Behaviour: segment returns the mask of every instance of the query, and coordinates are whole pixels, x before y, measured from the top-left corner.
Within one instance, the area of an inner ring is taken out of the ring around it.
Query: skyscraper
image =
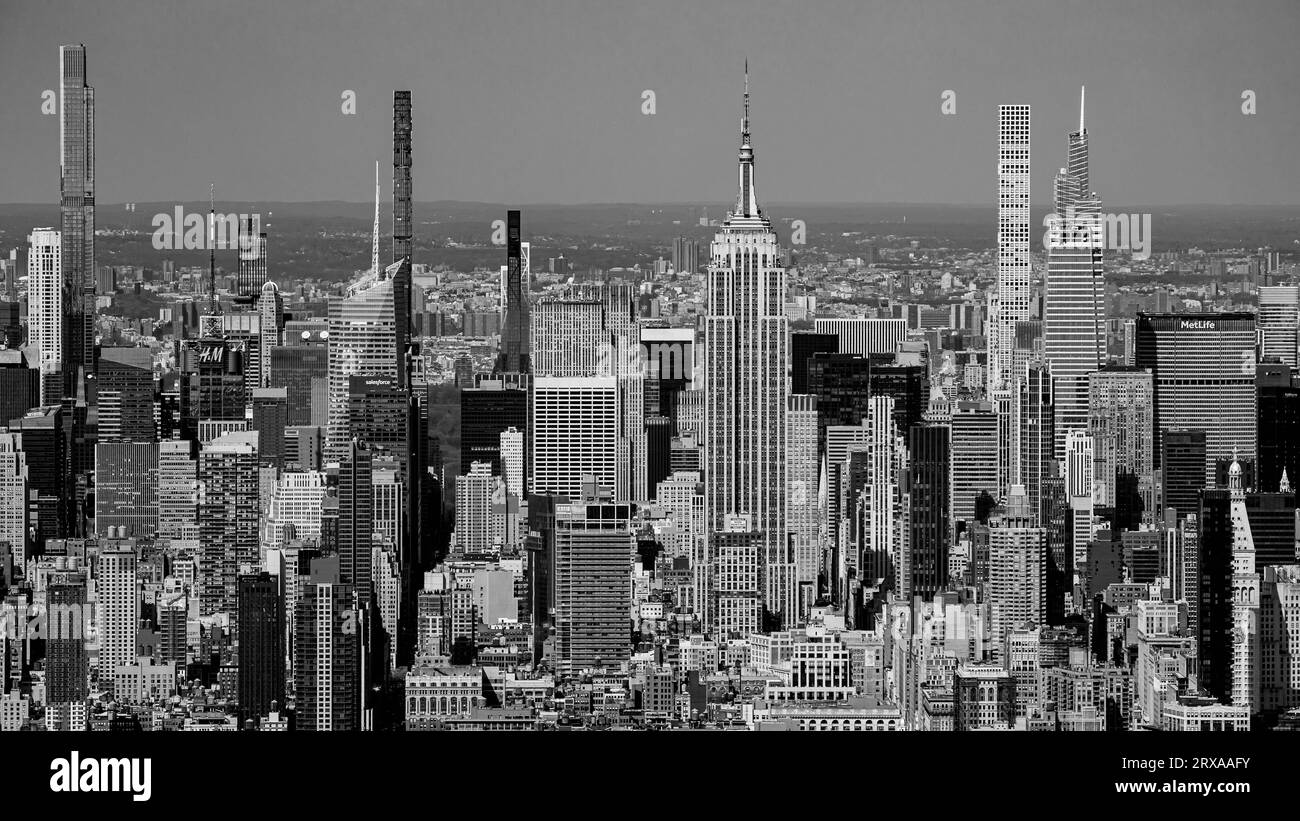
[[[349,297],[330,301],[329,338],[329,402],[327,448],[330,458],[336,460],[342,458],[352,434],[348,429],[348,419],[350,376],[386,377],[401,385],[405,372],[405,348],[400,345],[396,296],[401,263],[393,263],[381,272],[373,272],[350,288]]]
[[[267,280],[266,234],[257,215],[240,215],[238,222],[238,263],[236,283],[237,299],[250,303],[261,295],[263,286]]]
[[[1149,518],[1156,514],[1153,474],[1154,459],[1153,420],[1154,390],[1151,375],[1147,370],[1122,366],[1111,366],[1087,374],[1088,396],[1088,428],[1094,439],[1094,469],[1098,504],[1109,507],[1116,506],[1122,476],[1132,476]]]
[[[616,666],[630,658],[632,649],[629,637],[631,610],[627,589],[630,581],[635,540],[630,528],[635,505],[612,501],[587,475],[573,503],[556,505],[555,518],[555,609],[558,670],[570,675],[584,669]]]
[[[241,575],[238,580],[238,686],[239,714],[243,720],[259,720],[270,712],[272,702],[283,702],[285,694],[284,607],[282,586],[283,578],[262,571],[254,575]]]
[[[260,505],[257,432],[237,432],[221,435],[202,447],[198,465],[198,514],[202,584],[200,589],[201,613],[208,614],[233,610],[237,605],[237,579],[241,564],[256,565],[259,561],[258,515]]]
[[[135,538],[151,537],[158,532],[158,478],[159,456],[157,444],[148,442],[106,442],[95,445],[95,532],[100,535],[114,535]]]
[[[64,321],[61,369],[63,375],[65,396],[76,396],[77,381],[90,372],[93,362],[95,299],[95,132],[94,89],[87,84],[86,48],[81,44],[60,46],[61,73],[60,118],[61,169],[60,231]]]
[[[1048,264],[1044,287],[1044,353],[1055,381],[1055,454],[1062,459],[1068,431],[1088,427],[1088,373],[1097,369],[1105,359],[1104,299],[1105,285],[1102,263],[1102,228],[1099,199],[1090,189],[1088,134],[1084,122],[1084,103],[1081,91],[1079,130],[1069,135],[1068,165],[1056,176],[1054,198],[1056,219],[1048,225]]]
[[[529,437],[532,471],[531,492],[576,498],[581,491],[585,476],[592,476],[604,488],[616,488],[620,466],[619,453],[619,400],[617,378],[611,375],[603,377],[535,377]]]
[[[507,223],[507,295],[506,308],[501,335],[501,347],[496,368],[496,373],[530,373],[529,330],[529,301],[523,286],[520,211],[509,209]]]
[[[1155,437],[1172,428],[1194,428],[1206,431],[1205,486],[1213,486],[1215,461],[1230,459],[1236,449],[1243,461],[1255,459],[1256,420],[1255,397],[1256,362],[1255,357],[1256,316],[1246,313],[1154,314],[1138,313],[1135,365],[1152,371],[1154,383]],[[1205,401],[1208,394],[1214,401]]]
[[[39,351],[39,364],[41,376],[41,404],[54,404],[60,401],[63,390],[61,379],[64,339],[64,301],[63,271],[61,262],[62,244],[59,231],[49,228],[37,228],[28,238],[28,344]]]
[[[778,592],[786,586],[764,568],[786,562],[786,514],[785,416],[787,404],[788,321],[784,314],[786,275],[776,233],[757,202],[754,152],[750,136],[748,72],[740,139],[737,200],[713,241],[707,279],[708,305],[705,320],[707,521],[710,530],[723,530],[724,518],[731,514],[749,514],[760,537],[759,570],[768,609],[774,612],[794,603],[780,601]]]
[[[96,396],[98,408],[98,439],[99,443],[114,442],[148,442],[156,439],[153,412],[154,381],[150,348],[144,347],[101,347],[96,364]]]
[[[16,569],[25,568],[29,535],[27,455],[23,449],[20,437],[14,433],[0,434],[0,543],[7,543]]]
[[[964,402],[959,402],[951,421],[951,515],[953,523],[964,521],[969,527],[976,519],[977,500],[985,491],[996,501],[999,495],[999,419],[992,406],[986,402]]]
[[[1166,429],[1160,441],[1163,508],[1173,508],[1180,519],[1198,514],[1200,505],[1199,498],[1200,491],[1207,487],[1204,467],[1206,460],[1206,431],[1199,429]]]
[[[811,595],[815,598],[821,555],[821,524],[819,488],[820,466],[817,443],[817,396],[804,394],[790,394],[786,420],[787,434],[788,527],[794,538],[797,581],[800,586],[811,585]],[[805,611],[812,601],[801,602],[801,612]]]
[[[904,490],[909,496],[908,517],[910,555],[907,576],[910,580],[910,588],[902,591],[905,595],[929,598],[946,588],[948,581],[949,529],[950,432],[947,426],[915,426],[909,430],[908,449],[910,454],[908,475]]]
[[[1276,357],[1292,368],[1297,368],[1297,329],[1300,324],[1300,286],[1290,285],[1261,286],[1258,290],[1259,309],[1258,314],[1258,324],[1262,339],[1261,358]]]
[[[1030,218],[1030,157],[1031,107],[1027,105],[999,105],[998,110],[999,153],[998,158],[998,265],[996,291],[996,308],[988,335],[990,384],[1015,378],[1012,373],[1016,323],[1029,318],[1031,294]]]
[[[1257,368],[1256,388],[1257,394],[1257,443],[1258,455],[1257,484],[1262,491],[1277,491],[1285,474],[1288,482],[1300,482],[1300,386],[1295,383],[1290,367],[1283,363],[1261,363]]]
[[[990,641],[994,658],[1000,658],[1005,640],[1010,632],[1029,624],[1040,626],[1046,624],[1047,606],[1047,539],[1045,529],[1038,524],[1036,515],[1030,508],[1023,486],[1015,485],[1011,489],[1004,512],[989,523],[989,597],[992,627]]]
[[[197,523],[197,442],[193,440],[178,439],[158,442],[158,486],[157,493],[158,515],[158,535],[167,538],[180,538],[186,527],[194,527]]]
[[[137,662],[136,643],[139,621],[139,600],[136,575],[137,561],[135,541],[111,541],[101,549],[96,579],[97,606],[96,611],[99,642],[99,682],[113,682],[120,667],[133,664]]]

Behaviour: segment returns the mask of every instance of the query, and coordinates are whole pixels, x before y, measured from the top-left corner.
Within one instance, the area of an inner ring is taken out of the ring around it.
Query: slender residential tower
[[[1054,382],[1055,414],[1054,458],[1063,459],[1068,431],[1088,428],[1088,373],[1099,369],[1105,356],[1104,301],[1100,200],[1090,191],[1088,137],[1084,119],[1084,97],[1081,91],[1079,131],[1069,134],[1068,167],[1062,168],[1056,177],[1054,195],[1055,218],[1047,222],[1048,260],[1044,297],[1044,354],[1051,367]]]
[[[522,285],[522,259],[520,210],[509,210],[507,224],[507,247],[508,253],[506,307],[501,334],[500,350],[495,373],[530,373],[529,338],[529,307],[527,297]]]
[[[755,163],[750,131],[748,77],[746,72],[736,203],[713,240],[707,278],[708,296],[705,348],[706,390],[705,404],[706,516],[709,531],[725,531],[728,518],[747,515],[758,536],[757,567],[765,608],[790,620],[794,612],[795,566],[788,552],[786,533],[785,417],[788,400],[788,321],[784,313],[786,277],[777,235],[756,198]]]
[[[76,396],[78,379],[93,368],[94,330],[95,258],[94,89],[87,84],[86,51],[84,45],[65,45],[60,47],[61,94],[60,99],[61,189],[60,213],[61,255],[64,319],[62,333],[64,340],[61,370],[64,396]]]
[[[990,385],[995,386],[1019,378],[1012,371],[1016,323],[1029,318],[1031,297],[1030,212],[1030,105],[1000,105],[998,109],[998,263],[995,310],[991,311],[991,327],[988,333]]]
[[[393,276],[398,341],[401,351],[406,352],[411,344],[411,311],[413,234],[412,183],[412,103],[410,90],[395,90],[393,106],[393,263],[400,263]],[[401,385],[406,383],[406,372],[404,367],[399,374]]]

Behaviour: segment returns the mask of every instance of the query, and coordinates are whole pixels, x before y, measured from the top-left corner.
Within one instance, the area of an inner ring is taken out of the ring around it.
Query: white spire
[[[1085,131],[1085,110],[1086,90],[1086,86],[1081,86],[1080,113],[1079,132],[1082,133]]]
[[[375,166],[375,202],[374,221],[372,239],[372,264],[371,269],[372,275],[377,277],[380,273],[379,262],[379,220],[380,198],[379,163],[377,160]]]

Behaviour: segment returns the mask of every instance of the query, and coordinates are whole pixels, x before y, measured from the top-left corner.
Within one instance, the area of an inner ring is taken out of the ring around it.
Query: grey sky
[[[792,0],[783,3],[730,0],[453,0],[329,0],[182,0],[82,2],[0,0],[0,203],[58,200],[58,117],[40,115],[41,91],[58,88],[58,44],[84,41],[97,103],[97,198],[102,202],[200,200],[213,179],[220,200],[368,200],[373,186],[373,162],[381,159],[385,197],[391,197],[391,93],[409,87],[415,95],[415,198],[519,203],[724,201],[733,195],[743,59],[749,58],[760,199],[770,201],[991,203],[995,192],[995,104],[1026,101],[1034,106],[1033,199],[1047,204],[1054,170],[1064,162],[1065,133],[1076,125],[1079,84],[1087,83],[1094,186],[1111,205],[1207,203],[1300,203],[1300,49],[1300,3],[1290,0],[1128,2],[1015,0]],[[347,88],[357,92],[358,115],[342,116],[340,94]],[[1241,114],[1241,90],[1257,92],[1257,115]],[[957,115],[939,113],[943,90],[956,91]],[[657,114],[640,113],[644,88],[657,92]]]

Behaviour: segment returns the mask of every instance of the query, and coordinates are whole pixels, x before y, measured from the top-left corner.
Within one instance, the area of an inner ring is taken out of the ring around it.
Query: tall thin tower
[[[999,125],[998,186],[998,262],[995,315],[989,335],[989,367],[992,385],[1013,381],[1018,377],[1012,372],[1016,323],[1029,318],[1031,291],[1030,220],[1030,105],[1000,105],[998,109]]]
[[[395,90],[393,108],[393,263],[400,263],[393,274],[398,343],[404,354],[410,347],[413,235],[413,192],[411,175],[412,161],[412,99],[410,90]],[[408,384],[407,372],[404,367],[400,374],[401,384]]]
[[[78,381],[93,368],[94,329],[95,259],[94,89],[87,84],[86,50],[83,44],[60,46],[61,95],[60,100],[61,193],[61,259],[64,315],[62,333],[64,340],[61,368],[65,396],[77,396]]]
[[[1048,226],[1048,262],[1044,293],[1044,355],[1051,367],[1054,384],[1055,416],[1054,458],[1064,459],[1068,432],[1088,428],[1088,373],[1102,366],[1105,354],[1104,315],[1104,281],[1099,197],[1090,190],[1088,135],[1085,124],[1084,94],[1081,90],[1079,130],[1069,134],[1067,167],[1061,168],[1055,179],[1054,204],[1056,218]]]
[[[794,591],[797,579],[786,536],[786,416],[789,388],[786,372],[788,357],[788,321],[784,313],[786,274],[777,235],[757,202],[755,158],[750,129],[748,75],[746,66],[744,104],[739,147],[737,200],[712,242],[708,279],[705,352],[706,386],[705,408],[706,514],[709,531],[726,531],[728,516],[748,516],[757,536],[760,588],[767,610],[781,613],[788,622],[796,610]]]
[[[501,336],[501,347],[496,367],[496,373],[530,373],[529,337],[530,329],[528,303],[522,285],[522,260],[520,210],[509,210],[507,224],[507,247],[508,253],[506,307]]]

